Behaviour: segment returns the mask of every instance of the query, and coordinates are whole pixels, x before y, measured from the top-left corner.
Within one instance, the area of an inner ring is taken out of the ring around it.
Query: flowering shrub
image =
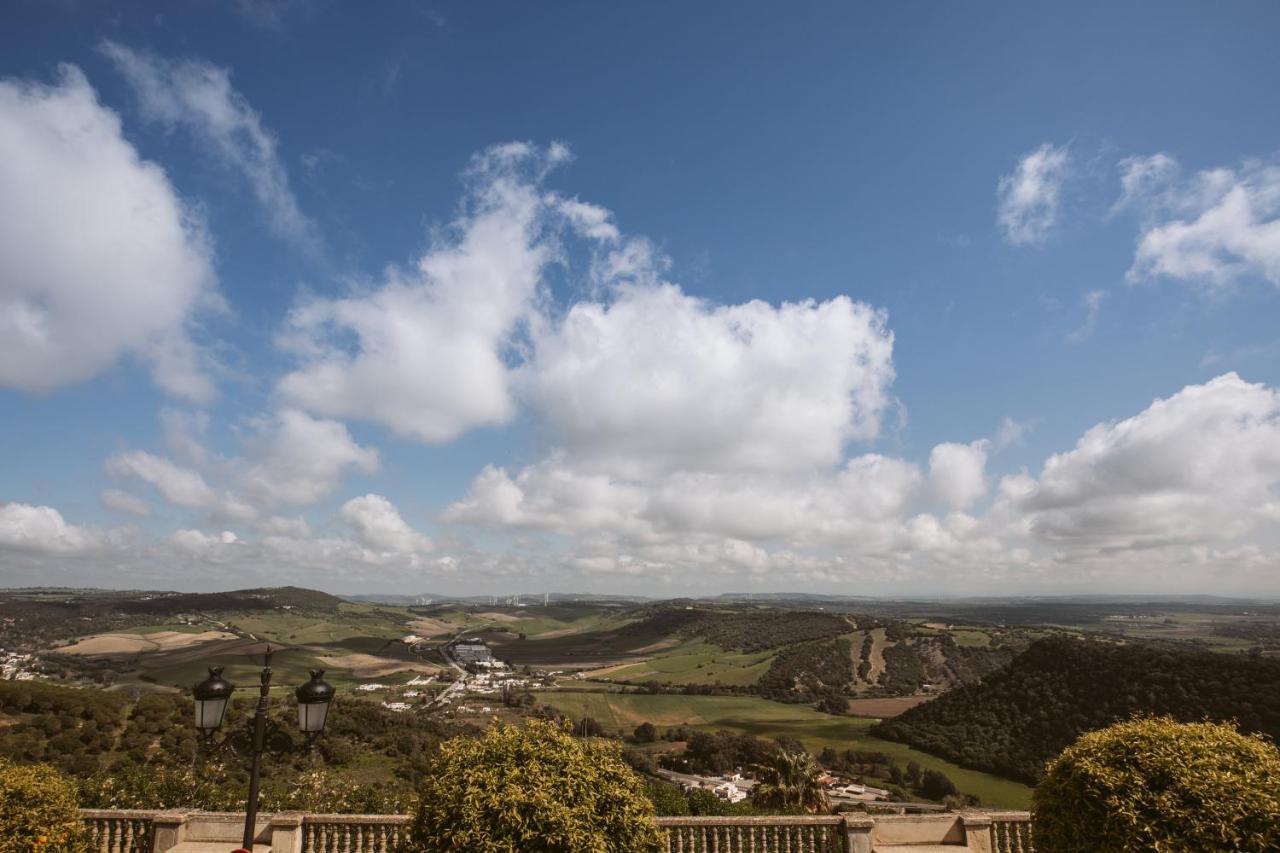
[[[46,765],[32,765],[22,766],[0,759],[0,853],[79,853],[85,849],[85,837],[73,786],[55,769]]]

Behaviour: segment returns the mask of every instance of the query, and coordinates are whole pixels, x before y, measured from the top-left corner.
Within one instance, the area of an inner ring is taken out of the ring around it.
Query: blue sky
[[[672,4],[244,3],[18,4],[0,43],[0,379],[0,582],[207,588],[282,581],[337,590],[710,592],[731,589],[800,589],[863,593],[1158,591],[1280,593],[1280,339],[1280,114],[1270,107],[1279,66],[1275,4]]]

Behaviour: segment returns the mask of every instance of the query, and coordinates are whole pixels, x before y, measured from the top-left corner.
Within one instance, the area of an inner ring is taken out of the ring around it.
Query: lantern
[[[195,704],[196,727],[203,733],[210,733],[220,728],[228,704],[235,686],[222,677],[223,667],[212,667],[208,669],[209,677],[195,685],[192,690]]]
[[[295,692],[298,705],[298,728],[306,735],[310,736],[318,734],[323,731],[329,707],[334,695],[334,688],[322,679],[325,670],[310,670],[310,681],[298,687]]]

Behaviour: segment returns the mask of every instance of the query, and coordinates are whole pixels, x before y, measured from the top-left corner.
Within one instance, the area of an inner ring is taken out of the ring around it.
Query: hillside
[[[960,687],[877,726],[875,733],[947,758],[958,763],[1032,782],[1040,777],[1045,763],[1082,734],[1139,713],[1169,715],[1182,720],[1236,720],[1242,730],[1280,737],[1280,660],[1142,645],[1125,645],[1061,638],[1039,640],[1007,666],[976,684]]]

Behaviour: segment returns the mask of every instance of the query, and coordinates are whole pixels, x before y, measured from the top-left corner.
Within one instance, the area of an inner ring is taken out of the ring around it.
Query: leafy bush
[[[535,850],[547,853],[589,850],[610,853],[657,850],[658,836],[652,820],[654,809],[639,778],[623,763],[618,742],[574,740],[562,726],[536,720],[524,727],[496,726],[480,738],[456,738],[444,743],[425,780],[411,833],[411,850],[429,853],[446,850],[458,853],[493,853]]]
[[[1264,737],[1241,734],[1229,725],[1209,723],[1182,723],[1166,718],[1139,718],[1084,735],[1052,762],[1034,794],[1034,828],[1036,849],[1045,853],[1096,851],[1100,853],[1139,850],[1184,851],[1259,851],[1280,849],[1280,752]]]
[[[211,761],[196,771],[189,767],[124,767],[98,773],[79,779],[79,802],[84,808],[145,809],[192,808],[214,811],[240,811],[244,810],[247,782]],[[410,809],[415,801],[408,784],[395,782],[364,782],[355,784],[349,774],[329,768],[299,770],[293,767],[287,772],[263,780],[259,807],[264,811],[284,811],[295,810],[328,813],[401,813]]]
[[[74,787],[53,768],[46,765],[18,766],[6,760],[0,760],[0,853],[30,853],[37,850],[50,853],[76,853],[86,849],[82,822],[78,810]]]

